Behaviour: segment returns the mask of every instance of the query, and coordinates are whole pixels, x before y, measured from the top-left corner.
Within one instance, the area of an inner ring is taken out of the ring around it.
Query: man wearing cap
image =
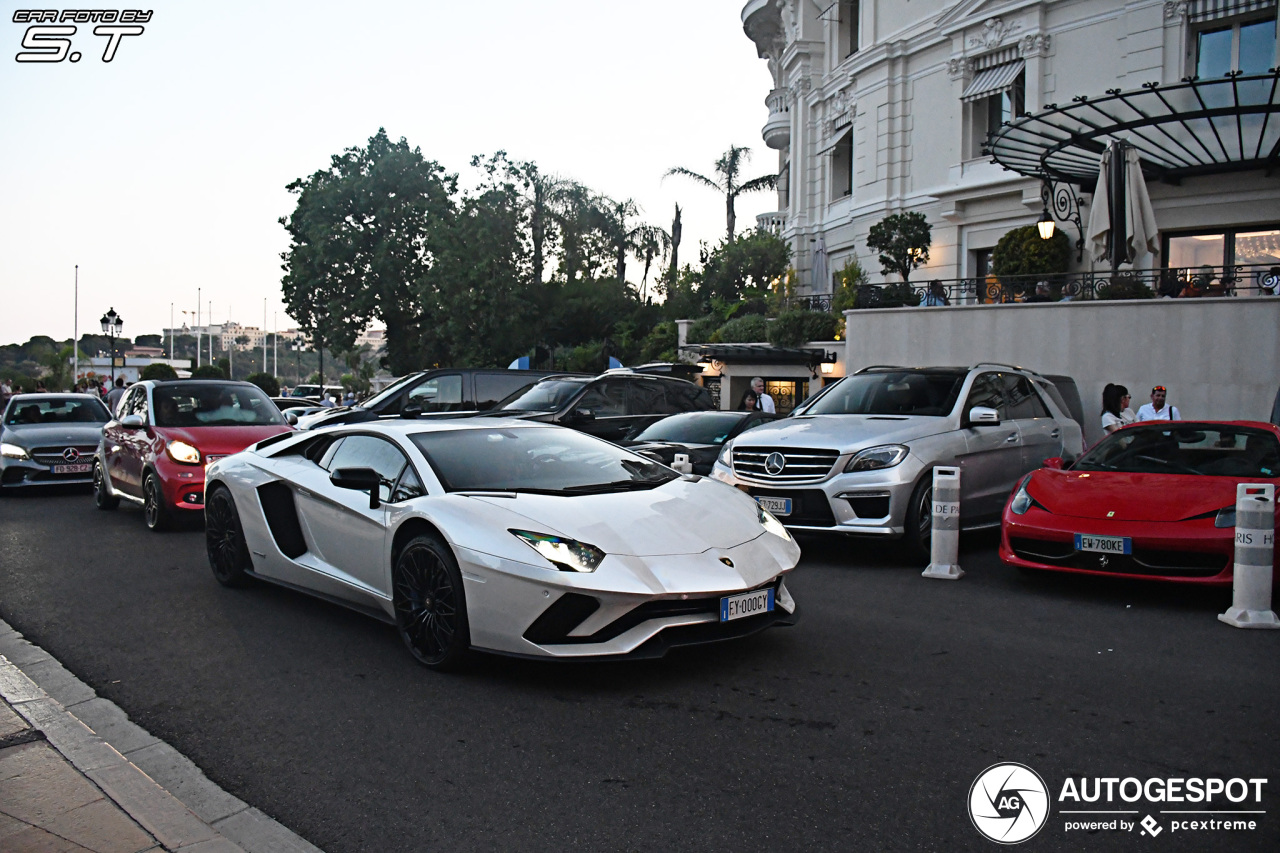
[[[1167,389],[1160,384],[1152,388],[1150,398],[1152,403],[1141,405],[1136,418],[1137,422],[1160,420],[1181,420],[1180,414],[1176,407],[1170,405],[1166,406]]]

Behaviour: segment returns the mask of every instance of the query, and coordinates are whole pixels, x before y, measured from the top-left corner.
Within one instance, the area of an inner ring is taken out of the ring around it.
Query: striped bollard
[[[1221,622],[1240,628],[1278,629],[1280,625],[1272,606],[1275,524],[1275,497],[1273,484],[1241,484],[1237,485],[1236,518],[1234,553],[1233,605],[1218,617]]]
[[[921,575],[927,578],[958,580],[964,573],[958,563],[959,529],[960,469],[952,467],[934,467],[933,472],[932,506],[931,562]]]

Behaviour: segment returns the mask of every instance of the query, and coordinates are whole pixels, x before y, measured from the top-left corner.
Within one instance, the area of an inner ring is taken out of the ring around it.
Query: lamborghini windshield
[[[1179,423],[1175,427],[1164,422],[1159,425],[1135,425],[1114,432],[1083,455],[1071,469],[1081,471],[1113,471],[1129,473],[1168,473],[1193,475],[1272,478],[1280,475],[1280,443],[1273,432],[1257,428],[1220,424]]]

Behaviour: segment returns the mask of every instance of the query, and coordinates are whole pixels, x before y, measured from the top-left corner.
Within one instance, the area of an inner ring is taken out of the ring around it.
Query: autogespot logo
[[[1002,844],[1015,844],[1025,841],[1037,834],[1047,821],[1050,809],[1050,800],[1046,784],[1035,771],[1024,765],[1010,762],[993,765],[981,773],[975,780],[970,790],[968,806],[971,819],[976,829],[989,840]]]

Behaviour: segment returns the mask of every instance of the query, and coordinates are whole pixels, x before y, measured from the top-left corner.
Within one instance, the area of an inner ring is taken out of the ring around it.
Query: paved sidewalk
[[[100,697],[44,651],[31,644],[0,619],[0,850],[11,853],[182,851],[186,853],[321,853],[318,849],[256,809],[223,791],[182,755],[131,722],[119,707]]]

